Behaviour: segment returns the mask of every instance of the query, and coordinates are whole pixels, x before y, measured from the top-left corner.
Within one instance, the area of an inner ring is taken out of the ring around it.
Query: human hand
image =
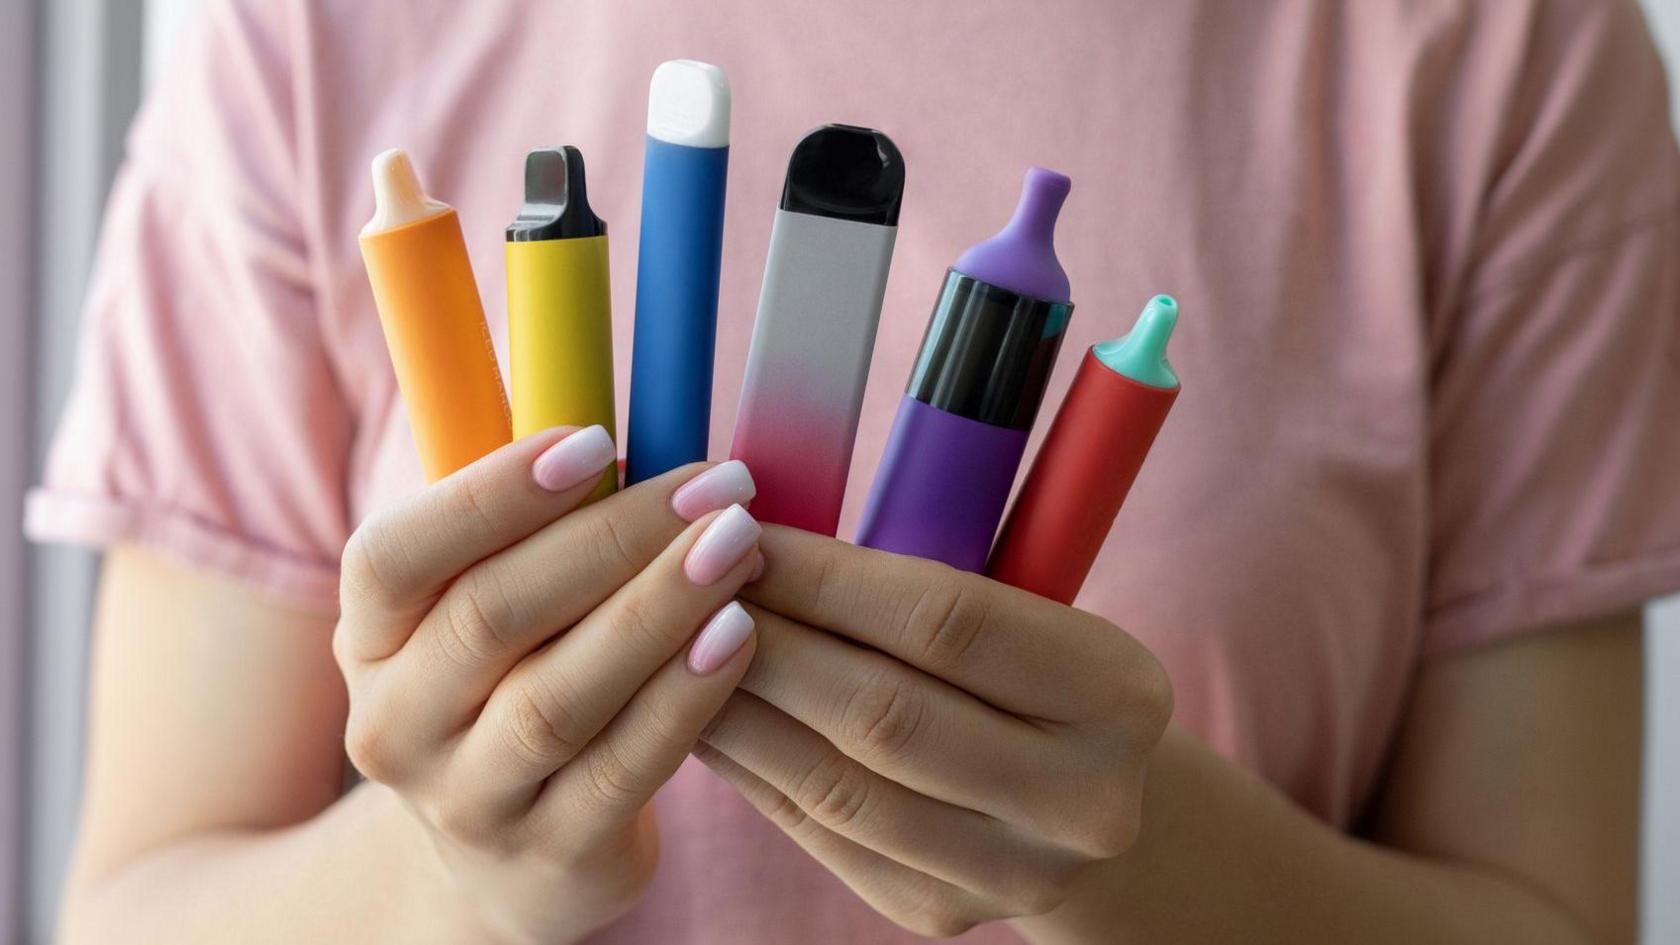
[[[878,911],[911,931],[938,936],[955,935],[982,921],[1045,913],[1061,903],[1084,866],[1124,854],[1138,835],[1145,767],[1172,714],[1171,683],[1146,648],[1106,620],[941,564],[880,552],[793,530],[771,527],[761,538],[768,569],[743,595],[758,628],[758,650],[741,688],[702,735],[695,754]]]
[[[685,467],[575,511],[616,455],[603,428],[580,431],[553,430],[513,443],[362,524],[345,548],[335,653],[351,693],[346,750],[363,775],[396,791],[435,843],[442,887],[493,936],[513,943],[575,939],[629,909],[650,881],[658,854],[650,798],[684,760],[701,729],[734,690],[753,655],[752,621],[732,598],[762,564],[758,525],[740,505],[752,498],[752,481],[741,463]]]

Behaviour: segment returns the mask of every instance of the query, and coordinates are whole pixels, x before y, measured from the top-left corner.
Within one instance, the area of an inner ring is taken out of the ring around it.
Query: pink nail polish
[[[762,553],[758,553],[755,559],[753,567],[748,576],[747,583],[752,583],[757,581],[763,576],[766,566],[766,561]]]
[[[544,451],[533,463],[532,476],[540,488],[552,492],[560,492],[582,484],[595,478],[616,461],[616,447],[609,435],[601,425],[595,425],[570,434]]]
[[[756,495],[756,488],[746,465],[738,460],[730,460],[706,470],[676,490],[672,500],[673,509],[683,520],[691,522],[710,512],[725,508],[732,504],[746,505]]]
[[[696,675],[708,675],[722,667],[737,652],[753,630],[754,622],[751,617],[738,602],[731,601],[716,613],[699,633],[689,653],[688,666]]]
[[[761,526],[738,504],[732,505],[710,523],[695,542],[685,558],[684,572],[691,582],[699,586],[709,586],[724,577],[755,545],[762,531]]]

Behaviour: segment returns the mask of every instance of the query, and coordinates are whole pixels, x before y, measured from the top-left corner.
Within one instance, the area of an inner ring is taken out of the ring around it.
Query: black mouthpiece
[[[514,242],[601,236],[606,234],[606,223],[593,213],[588,203],[584,163],[580,150],[569,146],[533,150],[527,157],[525,171],[525,200],[515,220],[506,230],[506,240]]]
[[[903,191],[905,175],[904,160],[892,140],[878,130],[831,123],[809,132],[796,146],[791,156],[780,206],[781,210],[896,227]]]

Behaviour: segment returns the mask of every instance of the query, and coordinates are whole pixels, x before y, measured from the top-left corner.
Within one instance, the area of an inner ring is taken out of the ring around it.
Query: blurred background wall
[[[18,495],[39,470],[43,449],[67,388],[79,305],[105,195],[121,154],[122,138],[144,85],[203,0],[0,0],[0,498],[0,741],[0,940],[39,945],[49,943],[78,798],[87,631],[97,560],[86,551],[26,548],[19,534]],[[1650,612],[1643,940],[1649,945],[1680,942],[1680,596],[1654,604]],[[1680,0],[1642,0],[1670,65],[1676,121],[1680,126]]]

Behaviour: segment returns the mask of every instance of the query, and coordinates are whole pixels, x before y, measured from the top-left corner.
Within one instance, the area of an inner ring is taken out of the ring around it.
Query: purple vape
[[[1018,207],[1008,225],[994,237],[967,250],[948,271],[867,502],[856,541],[863,546],[934,559],[968,571],[982,571],[1072,311],[1068,279],[1055,254],[1053,242],[1055,220],[1071,188],[1068,177],[1037,167],[1028,170]]]

